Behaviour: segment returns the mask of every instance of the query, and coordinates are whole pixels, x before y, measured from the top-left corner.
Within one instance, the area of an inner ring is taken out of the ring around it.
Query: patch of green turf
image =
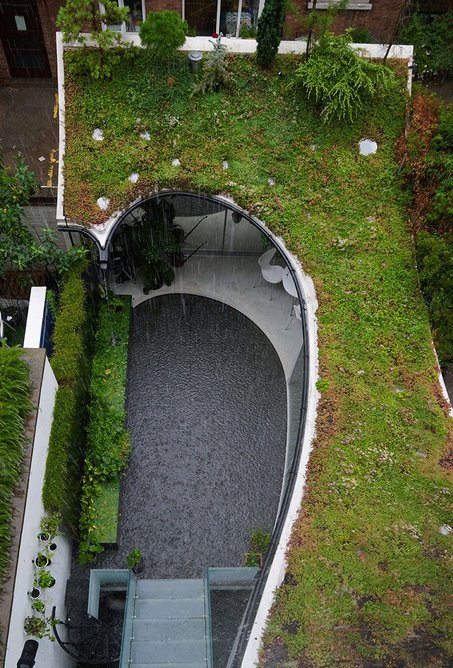
[[[120,479],[100,483],[98,493],[93,499],[94,513],[97,531],[97,539],[100,544],[116,544],[117,540],[118,517],[120,486]]]
[[[394,155],[396,141],[404,127],[406,101],[400,85],[378,100],[353,124],[322,125],[315,110],[292,84],[296,62],[291,56],[277,60],[282,77],[256,70],[253,57],[230,57],[231,89],[190,99],[192,81],[184,54],[173,62],[169,71],[152,71],[140,53],[133,64],[120,65],[111,80],[104,83],[67,79],[67,142],[65,162],[65,206],[68,217],[90,224],[106,217],[96,206],[97,197],[109,196],[112,211],[154,188],[180,188],[208,193],[228,193],[237,203],[262,220],[282,238],[314,280],[317,291],[320,376],[328,381],[322,395],[302,512],[294,531],[288,558],[288,583],[281,587],[268,625],[265,650],[271,652],[274,643],[283,642],[291,658],[315,666],[363,666],[366,660],[390,666],[446,666],[452,653],[449,602],[453,589],[448,573],[451,538],[441,535],[438,527],[447,522],[452,489],[447,473],[438,463],[446,448],[449,425],[440,403],[426,309],[420,296],[412,241],[406,222],[407,196],[402,191]],[[377,154],[363,158],[358,152],[358,142],[365,136],[377,140]],[[96,126],[104,129],[104,142],[95,142],[90,136]],[[133,170],[140,174],[140,183],[133,187],[126,179]],[[152,141],[141,140],[138,130],[147,128]],[[182,161],[179,169],[170,164],[175,156]],[[221,168],[224,158],[230,163],[227,172]],[[268,186],[268,176],[275,178],[275,187]]]

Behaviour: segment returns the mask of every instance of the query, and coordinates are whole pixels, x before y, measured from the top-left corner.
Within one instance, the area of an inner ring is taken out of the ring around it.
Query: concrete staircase
[[[192,580],[184,579],[138,580],[136,589],[135,614],[132,625],[131,656],[129,666],[133,668],[211,668],[210,653],[210,640],[208,632],[208,623],[206,615],[207,605],[204,580],[200,579]]]

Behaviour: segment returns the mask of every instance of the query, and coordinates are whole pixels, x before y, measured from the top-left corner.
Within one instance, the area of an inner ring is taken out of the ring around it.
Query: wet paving
[[[259,328],[237,311],[218,302],[197,296],[167,295],[150,300],[134,309],[129,344],[127,403],[127,425],[133,442],[130,465],[122,481],[118,552],[101,555],[102,566],[122,566],[130,549],[138,546],[144,557],[145,571],[140,577],[199,577],[206,566],[241,566],[253,528],[259,527],[270,531],[275,521],[281,488],[285,456],[286,426],[286,389],[283,370],[275,350]]]

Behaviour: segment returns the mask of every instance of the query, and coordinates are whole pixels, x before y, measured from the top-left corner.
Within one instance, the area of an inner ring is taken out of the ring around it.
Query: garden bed
[[[287,576],[278,596],[268,627],[263,663],[278,655],[281,666],[288,655],[313,666],[368,665],[446,666],[451,655],[447,580],[449,536],[442,534],[451,492],[447,472],[438,462],[447,452],[449,426],[439,388],[426,309],[419,292],[413,246],[406,222],[407,197],[402,193],[394,147],[404,127],[406,101],[401,87],[393,89],[363,112],[355,124],[323,125],[298,88],[293,86],[295,58],[281,57],[273,74],[256,70],[253,57],[230,57],[231,88],[200,97],[189,98],[193,83],[184,55],[171,62],[167,71],[152,69],[143,52],[117,67],[111,80],[102,83],[66,76],[65,214],[86,224],[104,221],[110,213],[150,190],[174,187],[209,193],[226,193],[279,234],[315,282],[318,297],[319,357],[323,391],[317,423],[317,438],[310,463],[303,508],[292,538]],[[366,136],[378,143],[376,155],[360,156],[357,143]],[[109,197],[109,210],[101,211],[95,202],[100,197]],[[103,130],[104,140],[97,143],[91,136],[96,127]],[[135,171],[140,179],[134,186],[127,178]],[[149,131],[149,142],[139,135]]]
[[[101,544],[117,544],[118,511],[120,484],[120,474],[127,464],[129,452],[129,438],[124,426],[125,418],[125,399],[130,311],[130,298],[109,298],[100,305],[91,378],[90,393],[89,421],[81,506],[80,535],[80,552],[82,560],[89,560],[100,548]]]

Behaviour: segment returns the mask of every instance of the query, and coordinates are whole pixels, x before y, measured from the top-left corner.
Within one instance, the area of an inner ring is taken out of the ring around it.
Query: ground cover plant
[[[287,661],[319,667],[376,665],[447,666],[451,654],[448,603],[452,590],[447,574],[450,539],[438,529],[447,523],[451,489],[448,471],[438,463],[447,452],[449,425],[439,391],[426,309],[419,290],[407,214],[408,196],[401,189],[401,176],[394,156],[395,144],[404,127],[406,101],[400,87],[392,87],[367,104],[354,123],[323,124],[299,87],[293,85],[298,60],[276,56],[275,74],[260,71],[251,57],[228,57],[232,81],[227,89],[190,99],[194,80],[189,73],[185,55],[173,62],[171,72],[149,70],[138,52],[133,65],[120,65],[103,87],[69,76],[66,85],[67,151],[65,161],[65,204],[68,217],[93,225],[143,192],[172,187],[208,193],[226,193],[279,234],[315,282],[318,299],[319,354],[322,396],[302,513],[293,533],[287,574],[270,619],[261,663],[281,666]],[[360,157],[357,143],[365,136],[378,141],[377,154]],[[110,197],[110,211],[101,212],[95,202],[101,195]],[[104,142],[93,142],[92,131],[102,127]],[[138,184],[132,185],[127,178],[133,171],[139,174]],[[139,135],[149,131],[149,141]]]
[[[11,522],[12,512],[11,501],[14,489],[18,482],[21,473],[25,418],[31,407],[28,375],[28,368],[24,360],[20,356],[24,352],[20,349],[0,346],[0,498],[0,584],[4,581],[10,564]],[[0,627],[0,639],[5,629]]]
[[[130,448],[128,435],[124,426],[125,418],[125,397],[130,311],[130,302],[128,298],[111,297],[100,305],[91,377],[88,437],[81,503],[80,534],[80,557],[82,562],[90,561],[96,553],[102,549],[101,544],[116,543],[119,496],[120,474],[127,465]]]

